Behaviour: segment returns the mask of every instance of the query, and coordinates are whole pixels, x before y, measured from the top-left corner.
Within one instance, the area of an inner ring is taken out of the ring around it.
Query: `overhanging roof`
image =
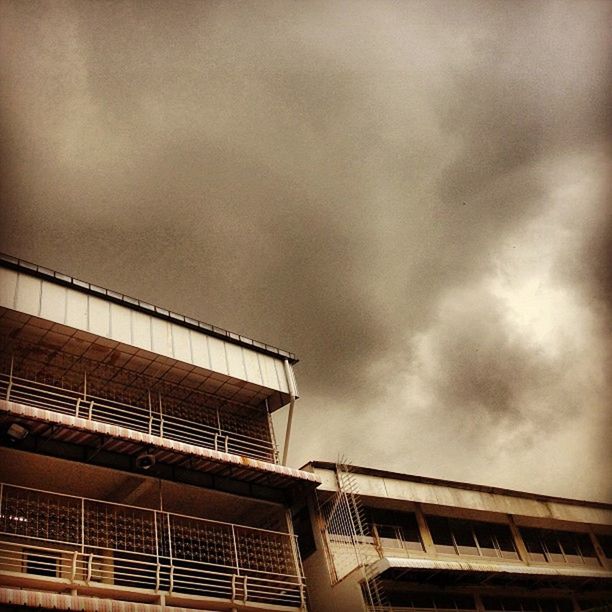
[[[432,507],[436,506],[461,509],[475,513],[485,512],[509,514],[530,519],[554,520],[608,526],[612,524],[612,504],[600,502],[577,500],[494,487],[387,471],[357,466],[349,466],[360,495],[368,498],[398,502],[412,502]],[[319,490],[333,492],[338,489],[335,474],[336,464],[329,462],[313,461],[305,465],[301,469],[311,471],[321,477],[322,484]]]
[[[0,253],[0,266],[19,271],[80,292],[98,297],[150,315],[197,331],[262,353],[288,360],[292,365],[299,361],[293,353],[210,324],[205,323],[149,303],[72,277],[52,270],[5,254]]]
[[[41,330],[46,334],[44,342],[59,350],[69,341],[73,345],[68,353],[82,355],[82,348],[96,345],[104,354],[104,360],[110,362],[134,354],[149,362],[158,362],[165,368],[176,366],[203,379],[213,377],[236,388],[245,388],[256,393],[255,403],[261,402],[263,397],[270,399],[269,410],[276,410],[289,402],[292,394],[299,395],[291,363],[297,362],[293,354],[199,322],[154,306],[12,258],[0,255],[0,308],[3,337],[11,341],[36,336],[31,342],[41,343]]]

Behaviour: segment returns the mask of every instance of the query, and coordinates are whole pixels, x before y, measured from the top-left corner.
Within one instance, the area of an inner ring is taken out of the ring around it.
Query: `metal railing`
[[[158,593],[218,598],[234,602],[267,604],[298,608],[304,605],[304,581],[297,555],[295,535],[130,506],[0,484],[0,573],[18,573],[66,580],[75,588],[85,585],[146,589]]]
[[[11,373],[0,373],[0,398],[77,417],[116,425],[168,439],[184,442],[219,451],[246,456],[270,462],[277,463],[277,453],[272,440],[260,439],[222,428],[176,416],[165,411],[163,397],[157,393],[153,402],[150,395],[146,406],[131,404],[30,379],[17,376]]]

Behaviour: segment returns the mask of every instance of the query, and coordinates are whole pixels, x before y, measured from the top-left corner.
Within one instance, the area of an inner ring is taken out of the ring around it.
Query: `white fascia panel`
[[[137,311],[131,311],[131,334],[132,338],[131,343],[132,345],[145,350],[150,351],[152,350],[151,337],[151,316],[145,314]]]
[[[25,275],[19,273],[16,286],[16,296],[14,302],[15,309],[21,312],[35,316],[40,316],[41,288],[42,282],[40,279]],[[12,308],[14,306],[8,306]]]
[[[242,347],[235,344],[224,343],[226,351],[227,363],[230,376],[243,380],[247,380],[242,354]]]
[[[228,368],[225,350],[225,343],[219,339],[212,337],[207,337],[211,363],[211,369],[224,374],[229,375],[229,368]]]
[[[158,318],[152,317],[151,322],[152,351],[164,356],[173,357],[171,331],[169,322]]]
[[[67,294],[67,288],[51,283],[42,283],[41,288],[41,303],[40,316],[48,320],[57,321],[65,321]]]
[[[80,292],[67,290],[66,297],[66,314],[64,323],[68,326],[82,330],[88,330],[88,296],[85,294]]]
[[[205,335],[192,330],[188,330],[191,344],[193,361],[194,365],[207,369],[211,369],[211,364],[208,345],[208,337]]]
[[[173,355],[175,359],[188,363],[193,363],[190,339],[190,334],[188,329],[184,327],[174,324],[170,324],[171,332]]]
[[[17,287],[18,273],[10,269],[0,268],[0,303],[5,304],[13,310],[15,307],[15,302]]]
[[[88,331],[100,336],[107,338],[110,338],[110,303],[100,298],[90,295],[88,298]]]
[[[243,349],[242,353],[243,355],[246,372],[247,380],[258,385],[263,385],[263,380],[259,364],[256,353],[247,349]]]
[[[207,334],[138,310],[43,279],[7,268],[0,268],[0,306],[21,312],[149,351],[215,372],[284,393],[289,393],[289,385],[283,360]],[[290,365],[290,376],[294,379]]]
[[[132,326],[131,317],[127,316],[122,306],[111,303],[110,306],[110,334],[113,340],[127,344],[131,344],[132,340],[132,335],[131,330]]]

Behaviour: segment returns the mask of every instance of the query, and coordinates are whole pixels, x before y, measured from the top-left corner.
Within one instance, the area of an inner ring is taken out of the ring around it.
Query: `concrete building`
[[[301,468],[315,474],[323,482],[309,501],[310,534],[307,520],[303,516],[297,531],[311,543],[307,549],[303,546],[303,560],[312,609],[321,612],[388,611],[445,611],[566,612],[609,607],[612,600],[612,505],[572,500],[349,466],[313,462]]]
[[[290,419],[297,393],[293,354],[26,262],[0,256],[0,609],[27,608],[145,612],[203,610],[350,612],[365,611],[454,611],[557,612],[588,610],[612,601],[612,506],[317,462],[297,470],[281,465],[270,415],[288,405]]]
[[[0,266],[0,605],[65,609],[167,611],[186,609],[225,610],[296,610],[305,609],[305,585],[289,509],[319,483],[316,474],[280,466],[270,414],[294,402],[296,395],[293,354],[25,262],[2,256]]]

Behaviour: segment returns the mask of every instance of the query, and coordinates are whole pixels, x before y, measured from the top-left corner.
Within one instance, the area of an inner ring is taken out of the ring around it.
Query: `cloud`
[[[301,357],[298,374],[302,397],[292,460],[335,459],[338,449],[362,463],[386,462],[407,470],[412,460],[429,474],[472,474],[472,459],[461,454],[474,439],[495,440],[506,450],[519,442],[527,458],[535,447],[538,428],[554,419],[557,439],[580,427],[582,441],[592,432],[591,464],[600,466],[602,433],[593,426],[607,409],[610,317],[610,217],[606,205],[605,141],[608,123],[607,4],[594,2],[525,4],[521,3],[313,3],[291,6],[274,2],[248,6],[208,3],[28,3],[3,3],[0,118],[3,137],[2,242],[8,252],[294,351]],[[513,472],[513,459],[503,451],[488,473],[492,482],[529,482],[529,471]],[[432,460],[426,442],[437,442],[447,450]],[[483,456],[489,457],[496,445],[479,441]],[[560,474],[550,486],[567,487]],[[400,458],[409,441],[411,460]]]

